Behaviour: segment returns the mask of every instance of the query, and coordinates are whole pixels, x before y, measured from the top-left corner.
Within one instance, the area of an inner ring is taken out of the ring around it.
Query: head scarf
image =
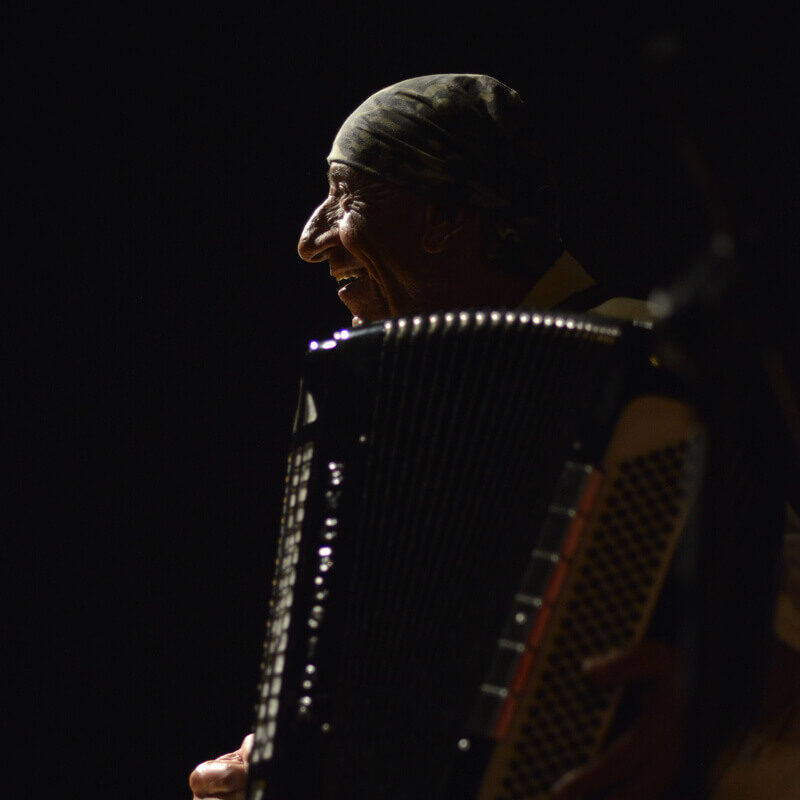
[[[519,268],[518,261],[524,251],[527,270],[539,250],[545,260],[553,260],[562,250],[547,162],[538,144],[526,106],[514,90],[488,75],[440,74],[407,79],[378,91],[362,103],[345,121],[336,136],[327,162],[342,163],[375,175],[388,182],[422,192],[438,199],[483,209],[488,223],[487,256],[507,267]]]

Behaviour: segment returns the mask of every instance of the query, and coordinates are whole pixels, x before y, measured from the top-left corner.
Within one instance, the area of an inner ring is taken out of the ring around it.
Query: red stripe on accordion
[[[518,704],[519,698],[510,694],[506,700],[496,721],[492,732],[495,739],[500,740],[504,738],[508,732],[512,718]]]
[[[561,557],[568,561],[572,559],[577,549],[580,538],[584,530],[586,523],[586,517],[581,515],[575,517],[570,525],[565,537],[561,550]]]
[[[543,605],[530,632],[526,645],[526,650],[521,656],[510,687],[510,693],[504,703],[492,730],[493,737],[497,740],[503,739],[507,734],[521,694],[531,673],[534,662],[535,652],[542,640],[555,603],[566,579],[570,562],[576,553],[582,535],[586,527],[587,518],[598,496],[605,475],[597,469],[588,477],[576,509],[576,514],[565,535],[561,549],[562,560],[554,570],[543,599]]]
[[[543,600],[546,606],[554,603],[560,592],[567,574],[568,565],[565,561],[561,561],[556,567],[551,578]]]
[[[594,504],[604,479],[604,473],[599,470],[594,470],[588,478],[585,485],[579,502],[577,508],[578,515],[588,515]]]
[[[513,679],[510,688],[512,693],[518,694],[522,691],[533,664],[534,658],[534,653],[527,649],[521,656]]]

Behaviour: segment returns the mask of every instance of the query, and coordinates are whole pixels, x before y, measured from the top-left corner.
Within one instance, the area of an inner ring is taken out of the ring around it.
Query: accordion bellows
[[[250,798],[514,798],[543,796],[555,779],[593,754],[614,715],[615,697],[586,685],[578,670],[582,657],[633,643],[644,631],[691,500],[690,444],[698,429],[686,405],[666,397],[636,393],[642,348],[628,346],[619,325],[571,315],[484,311],[402,319],[339,334],[309,347],[292,441],[257,707],[249,791]]]

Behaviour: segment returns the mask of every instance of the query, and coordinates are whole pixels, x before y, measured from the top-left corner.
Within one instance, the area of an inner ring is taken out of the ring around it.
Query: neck
[[[439,310],[462,308],[495,307],[516,307],[530,290],[536,279],[526,276],[501,271],[484,263],[468,259],[456,260],[446,272],[433,300]]]

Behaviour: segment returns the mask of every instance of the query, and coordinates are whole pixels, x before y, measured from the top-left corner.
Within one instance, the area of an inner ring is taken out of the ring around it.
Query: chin
[[[355,318],[359,318],[364,324],[368,324],[382,321],[391,318],[395,315],[391,311],[387,304],[378,305],[374,304],[344,303],[351,315]]]
[[[391,314],[387,312],[379,312],[371,313],[365,312],[363,313],[353,314],[353,318],[361,321],[362,324],[370,324],[380,322],[391,318]]]

